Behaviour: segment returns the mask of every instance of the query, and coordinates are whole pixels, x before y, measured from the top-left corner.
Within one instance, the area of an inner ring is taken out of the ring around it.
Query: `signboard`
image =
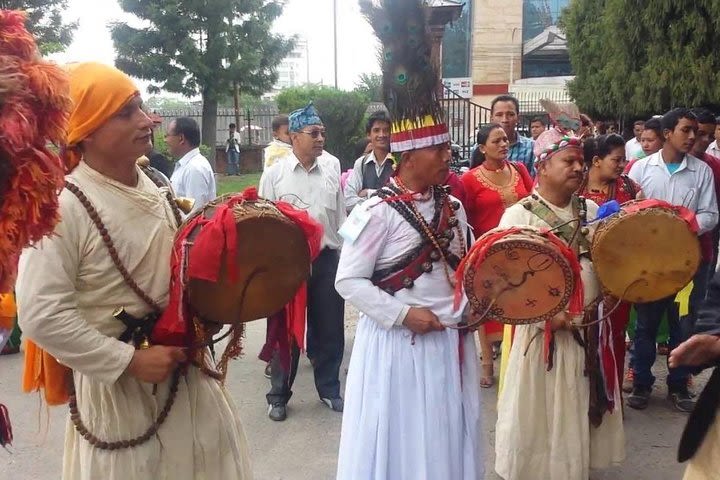
[[[462,77],[460,78],[447,78],[443,79],[443,83],[445,87],[454,92],[458,95],[463,98],[470,99],[473,95],[473,91],[472,78],[468,77]]]

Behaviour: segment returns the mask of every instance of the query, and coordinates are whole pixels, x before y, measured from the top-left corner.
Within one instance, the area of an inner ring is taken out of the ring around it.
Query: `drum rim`
[[[505,317],[504,314],[498,314],[495,305],[488,314],[488,320],[493,320],[510,325],[524,325],[538,323],[549,320],[566,308],[572,295],[575,279],[571,266],[562,254],[546,246],[548,241],[543,239],[543,244],[531,241],[532,237],[528,239],[510,238],[505,241],[499,241],[488,248],[482,260],[491,255],[510,248],[511,246],[517,248],[517,243],[522,243],[522,247],[539,253],[550,254],[554,261],[559,264],[563,272],[567,286],[556,307],[543,315],[537,317],[517,319]],[[487,302],[477,296],[475,290],[475,279],[477,271],[476,267],[477,259],[466,268],[463,281],[467,298],[474,311],[483,313],[487,308]]]
[[[674,219],[675,220],[686,227],[689,237],[697,240],[696,244],[697,249],[692,270],[696,272],[702,262],[702,254],[698,238],[687,223],[674,212],[671,208],[660,206],[653,206],[634,212],[628,213],[621,209],[617,214],[600,221],[596,229],[590,248],[591,255],[593,259],[593,264],[596,276],[603,292],[618,298],[619,290],[607,288],[604,277],[610,267],[603,266],[601,250],[599,244],[606,235],[610,232],[610,228],[630,218],[641,215],[645,216],[649,215],[662,216]],[[628,298],[623,300],[633,303],[645,303],[659,300],[669,295],[657,295],[640,298]],[[695,274],[694,273],[688,277],[686,284],[692,280]],[[675,294],[684,288],[680,287]]]

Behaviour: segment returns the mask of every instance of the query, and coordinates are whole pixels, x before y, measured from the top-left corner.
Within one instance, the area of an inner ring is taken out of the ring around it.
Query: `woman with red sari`
[[[623,173],[626,164],[624,139],[615,133],[587,139],[584,143],[584,153],[587,170],[585,179],[578,194],[601,205],[611,200],[615,200],[620,204],[642,198],[641,187]],[[631,303],[622,302],[610,317],[613,344],[618,374],[618,381],[623,378],[625,354],[625,333],[630,317]]]
[[[469,222],[473,229],[476,238],[498,226],[505,209],[531,193],[533,184],[532,179],[524,164],[508,161],[508,155],[510,143],[501,125],[493,122],[478,131],[477,140],[478,146],[471,161],[473,168],[462,176],[461,180],[465,190],[465,207]],[[492,342],[502,341],[503,325],[498,322],[486,322],[478,330],[482,360],[482,375],[480,385],[485,388],[491,387],[494,383]]]

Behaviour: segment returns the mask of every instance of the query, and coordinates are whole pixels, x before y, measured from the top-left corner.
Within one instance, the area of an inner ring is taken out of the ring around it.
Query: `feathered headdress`
[[[428,30],[425,8],[421,0],[361,0],[361,9],[374,30],[381,43],[380,61],[383,74],[383,95],[385,104],[393,121],[391,128],[391,151],[400,152],[442,144],[450,141],[448,129],[444,123],[442,109],[438,100],[440,81],[438,69],[431,59],[431,43]]]
[[[59,144],[63,138],[71,104],[67,77],[59,67],[41,59],[33,38],[24,26],[25,14],[17,11],[0,10],[0,233],[0,292],[11,291],[17,269],[17,259],[22,248],[50,233],[58,221],[58,193],[63,186],[64,166],[58,155],[47,147],[49,143]]]

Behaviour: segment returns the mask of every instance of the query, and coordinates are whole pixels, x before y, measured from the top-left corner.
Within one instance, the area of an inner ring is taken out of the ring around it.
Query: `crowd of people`
[[[454,284],[446,279],[473,240],[498,227],[518,225],[554,226],[552,219],[571,220],[575,198],[586,198],[589,220],[606,201],[626,202],[650,197],[690,208],[696,215],[703,260],[693,280],[688,313],[681,317],[675,296],[644,304],[622,303],[610,317],[616,380],[626,379],[627,407],[647,409],[655,379],[651,372],[656,357],[659,325],[667,321],[671,351],[689,338],[717,261],[720,159],[716,158],[718,121],[708,110],[679,108],[636,124],[630,141],[614,133],[597,135],[591,130],[564,143],[555,126],[532,121],[543,129],[533,141],[517,133],[518,105],[514,97],[503,95],[493,101],[492,122],[479,129],[471,169],[459,177],[447,168],[450,154],[447,144],[407,157],[399,175],[391,138],[392,119],[384,110],[370,115],[366,127],[368,148],[342,181],[339,160],[324,150],[325,126],[313,105],[273,119],[273,142],[266,148],[259,192],[265,199],[290,202],[323,225],[322,252],[314,262],[308,286],[307,345],[293,345],[290,369],[282,367],[276,353],[268,364],[268,417],[284,421],[302,346],[313,366],[318,396],[332,411],[344,412],[339,373],[344,347],[344,304],[346,300],[361,311],[346,388],[349,408],[344,413],[338,478],[407,478],[406,460],[394,460],[408,450],[427,448],[425,436],[445,439],[446,448],[466,444],[481,457],[479,398],[471,380],[476,375],[478,388],[494,386],[497,344],[504,340],[496,428],[496,471],[505,479],[550,478],[585,479],[590,469],[619,463],[625,458],[620,391],[614,390],[615,407],[600,413],[600,423],[588,421],[589,398],[584,349],[562,317],[555,324],[554,368],[546,370],[542,343],[530,341],[540,326],[512,327],[490,320],[477,327],[480,355],[475,356],[473,338],[446,327],[449,318],[459,322],[470,315],[467,308],[453,309]],[[78,246],[61,244],[92,237],[92,223],[76,200],[62,194],[63,221],[55,236],[23,255],[17,289],[24,332],[74,371],[88,409],[103,395],[117,407],[116,419],[124,418],[118,397],[134,396],[146,403],[143,382],[167,382],[171,368],[184,360],[182,351],[165,348],[116,350],[115,325],[85,324],[86,310],[99,320],[100,304],[131,306],[124,281],[108,282],[107,272],[115,269],[100,236],[81,258],[64,252],[78,251]],[[118,238],[112,212],[102,205],[125,199],[124,218],[139,207],[136,222],[145,217],[142,208],[159,202],[111,176],[117,166],[102,155],[115,159],[125,130],[100,126],[83,144],[83,159],[68,178],[86,190],[118,245],[134,245],[122,257],[133,266],[133,277],[142,281],[141,266],[154,274],[147,278],[161,290],[165,280],[145,258],[162,258],[155,236],[172,234],[168,226],[148,224],[143,230],[153,233],[145,246]],[[454,205],[446,224],[456,226],[457,234],[449,235],[443,269],[421,266],[419,278],[408,277],[413,258],[398,272],[394,262],[407,263],[414,236],[439,223],[436,193],[413,201],[421,226],[409,231],[408,213],[383,200],[391,192],[439,192],[431,185],[446,185]],[[215,198],[215,183],[209,162],[199,153],[200,130],[191,118],[172,120],[165,137],[176,164],[169,181],[177,195],[195,198],[194,211]],[[677,364],[668,368],[668,399],[681,412],[691,412],[695,404],[691,368]],[[66,478],[107,468],[104,461],[85,462],[93,449],[73,434],[66,448]],[[453,466],[452,452],[422,478],[476,478],[483,465]],[[579,248],[586,303],[593,302],[599,290],[585,246]],[[138,101],[122,106],[137,131],[149,132],[150,124]],[[107,409],[93,427],[111,439],[125,430],[106,429]],[[127,158],[142,156],[146,137],[127,144]],[[91,65],[96,82],[121,75],[117,72]],[[246,472],[247,460],[243,454],[221,468]],[[245,453],[241,429],[222,437]],[[459,371],[447,362],[459,343],[464,346]],[[3,353],[19,350],[18,324]],[[3,295],[4,316],[14,316],[12,296]],[[438,424],[428,412],[438,410],[450,426]],[[188,392],[209,388],[186,379]],[[159,439],[167,438],[173,428],[171,423],[158,431]],[[135,448],[132,461],[139,465],[148,460]],[[116,382],[112,391],[93,386],[95,382]],[[386,464],[367,463],[382,450]],[[551,145],[552,160],[537,161]],[[354,221],[355,228],[342,229],[348,214]],[[441,391],[428,397],[428,381]],[[207,457],[191,468],[207,468]],[[132,177],[134,161],[122,173]],[[537,214],[535,204],[543,206],[549,213]],[[632,339],[626,340],[633,317]],[[625,369],[626,345],[631,355]],[[459,411],[450,407],[462,398]],[[135,88],[123,78],[126,91]]]

